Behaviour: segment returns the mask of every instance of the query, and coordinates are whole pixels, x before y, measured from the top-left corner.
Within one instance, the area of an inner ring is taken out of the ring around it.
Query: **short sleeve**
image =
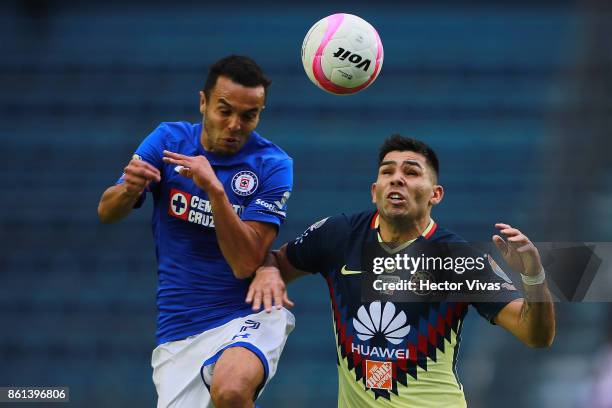
[[[162,158],[168,133],[168,129],[166,125],[162,123],[151,133],[144,139],[136,150],[132,158],[136,158],[147,161],[148,163],[161,170],[163,163]],[[141,196],[134,206],[135,209],[141,207],[145,200],[147,194],[142,194]],[[145,192],[150,192],[156,187],[156,183],[150,183]],[[125,174],[122,174],[117,181],[116,184],[122,184],[124,181]]]
[[[293,182],[293,170],[292,161],[290,158],[278,161],[269,169],[265,169],[265,173],[263,177],[262,184],[249,204],[242,213],[241,218],[244,221],[260,221],[274,224],[278,226],[286,220],[287,202],[291,194]]]
[[[293,241],[287,244],[287,257],[292,266],[301,270],[313,273],[325,272],[334,261],[335,257],[344,252],[342,245],[346,244],[347,240],[343,239],[349,226],[347,220],[344,216],[336,216],[323,219],[313,224]]]
[[[518,290],[510,279],[506,274],[490,255],[486,254],[484,264],[486,266],[473,277],[484,283],[492,283],[499,287],[499,290],[488,292],[488,294],[476,302],[471,302],[481,316],[488,320],[490,323],[494,324],[494,319],[501,309],[502,309],[509,303],[515,300],[523,297],[522,293]]]

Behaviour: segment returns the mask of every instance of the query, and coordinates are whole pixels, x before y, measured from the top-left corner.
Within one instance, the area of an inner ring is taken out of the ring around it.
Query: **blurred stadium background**
[[[140,140],[161,121],[200,120],[197,103],[208,65],[229,53],[248,54],[258,61],[274,81],[259,132],[284,148],[295,159],[295,183],[288,220],[277,242],[288,240],[323,216],[369,208],[369,185],[375,179],[377,147],[392,131],[425,139],[439,152],[446,199],[433,213],[438,222],[472,240],[489,240],[494,222],[501,220],[518,225],[536,241],[611,241],[612,222],[612,121],[612,21],[608,0],[570,1],[432,2],[277,2],[106,2],[25,0],[0,4],[0,183],[4,197],[0,202],[0,385],[70,386],[72,406],[105,407],[153,406],[156,400],[149,363],[154,342],[156,277],[153,244],[149,226],[150,204],[118,225],[99,225],[95,210],[102,191],[116,180]],[[528,350],[499,328],[491,327],[473,311],[465,325],[459,367],[470,407],[595,407],[593,385],[612,366],[602,366],[602,347],[612,339],[610,303],[558,305],[558,336],[550,351]],[[263,407],[335,407],[337,382],[327,290],[322,279],[313,276],[289,287],[296,304],[297,328],[291,336],[277,374],[260,401]],[[360,15],[378,28],[386,51],[382,73],[373,87],[351,97],[331,96],[311,85],[303,71],[299,54],[303,35],[321,17],[339,11]]]

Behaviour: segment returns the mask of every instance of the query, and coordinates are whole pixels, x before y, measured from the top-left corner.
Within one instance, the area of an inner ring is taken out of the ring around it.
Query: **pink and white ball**
[[[301,55],[304,68],[310,80],[320,88],[334,94],[344,95],[358,92],[372,84],[379,74],[383,64],[383,47],[379,35],[372,25],[358,16],[342,13],[338,13],[326,17],[320,20],[310,28],[303,42]]]

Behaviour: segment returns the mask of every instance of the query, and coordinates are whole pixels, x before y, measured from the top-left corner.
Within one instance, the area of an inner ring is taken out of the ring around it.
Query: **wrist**
[[[525,274],[521,273],[521,277],[524,285],[530,286],[534,285],[538,285],[544,283],[545,279],[545,272],[543,268],[541,268],[539,272],[536,274]]]
[[[533,276],[537,275],[543,270],[543,266],[539,263],[532,266],[525,268],[525,270],[521,272],[521,275],[529,276]]]
[[[256,275],[260,275],[264,274],[273,273],[275,272],[275,268],[273,268],[267,265],[263,265],[256,269],[255,274]]]
[[[210,185],[206,191],[210,198],[217,198],[225,196],[225,191],[222,184],[218,181],[216,181]]]
[[[128,190],[126,186],[124,184],[121,194],[126,200],[136,200],[142,195],[143,191],[137,192],[132,191]]]

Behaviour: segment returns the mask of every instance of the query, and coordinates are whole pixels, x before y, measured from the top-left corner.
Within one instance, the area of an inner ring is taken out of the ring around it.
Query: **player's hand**
[[[272,311],[273,305],[276,309],[280,309],[284,306],[290,309],[295,304],[288,298],[286,290],[286,285],[281,276],[279,269],[273,266],[262,266],[256,270],[255,276],[250,285],[245,302],[252,304],[253,311],[259,311],[263,303],[265,311],[269,313]]]
[[[137,158],[132,158],[128,164],[124,169],[125,176],[123,185],[126,193],[130,195],[137,196],[143,193],[145,189],[151,181],[159,182],[161,179],[161,174],[159,170],[147,162]]]
[[[533,243],[519,230],[507,224],[502,223],[498,223],[494,225],[506,239],[506,240],[499,235],[495,235],[491,238],[500,252],[507,264],[514,270],[525,275],[535,276],[542,270],[542,266],[539,252]]]
[[[176,165],[182,167],[179,172],[182,176],[191,178],[198,187],[209,193],[212,188],[224,189],[223,188],[208,160],[203,156],[189,156],[164,150],[163,155],[164,153],[163,162]]]

